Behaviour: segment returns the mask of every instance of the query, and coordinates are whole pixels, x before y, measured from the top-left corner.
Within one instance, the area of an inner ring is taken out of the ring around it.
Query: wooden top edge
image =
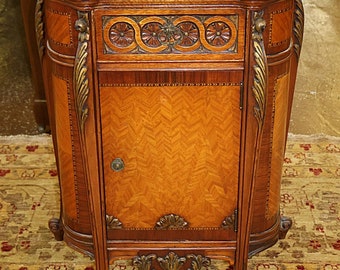
[[[288,1],[290,0],[45,0],[50,1],[64,3],[68,4],[74,7],[78,7],[81,9],[90,9],[95,7],[116,6],[137,6],[135,7],[160,6],[166,7],[173,6],[184,6],[188,7],[193,6],[209,6],[209,5],[218,7],[219,6],[231,6],[249,8],[260,8],[271,3]]]

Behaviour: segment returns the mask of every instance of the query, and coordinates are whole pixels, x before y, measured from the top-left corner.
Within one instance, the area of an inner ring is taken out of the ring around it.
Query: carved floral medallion
[[[125,47],[130,45],[133,43],[135,34],[133,29],[131,25],[127,23],[121,22],[117,23],[115,23],[110,29],[109,36],[110,34],[110,41],[118,47]]]
[[[231,30],[229,26],[226,23],[222,22],[214,22],[210,24],[209,24],[206,31],[206,36],[207,40],[212,46],[216,46],[219,47],[224,45],[228,43],[230,39],[231,35]]]

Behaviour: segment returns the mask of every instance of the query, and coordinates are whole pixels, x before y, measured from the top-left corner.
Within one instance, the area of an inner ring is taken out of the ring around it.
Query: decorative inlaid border
[[[214,52],[237,53],[238,23],[238,15],[218,16],[195,16],[186,15],[182,16],[102,16],[104,47],[104,54],[128,53],[129,54],[152,54],[159,53],[163,54],[172,53],[189,53],[198,52],[205,53]]]
[[[170,86],[168,87],[187,86],[241,86],[241,83],[233,83],[229,82],[231,83],[143,83],[139,84],[117,83],[106,83],[100,84],[100,87],[165,87]]]
[[[285,39],[278,42],[273,43],[272,40],[272,33],[273,35],[272,29],[274,20],[274,16],[280,14],[282,14],[286,12],[291,12],[292,8],[291,7],[280,10],[276,10],[270,14],[270,19],[269,36],[269,46],[272,47],[276,47],[281,45],[290,41],[290,35]]]
[[[55,44],[59,46],[70,48],[74,48],[74,44],[72,32],[72,25],[71,21],[72,21],[71,17],[71,13],[67,12],[63,12],[59,11],[49,8],[46,8],[47,12],[61,16],[66,16],[68,21],[68,27],[69,33],[70,43],[63,43],[53,39],[53,36],[49,37],[49,40]]]

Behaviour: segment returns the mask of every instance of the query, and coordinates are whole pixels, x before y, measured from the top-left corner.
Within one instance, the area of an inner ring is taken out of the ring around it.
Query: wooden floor
[[[339,110],[340,102],[340,62],[336,60],[340,58],[340,49],[338,45],[340,41],[340,16],[340,0],[311,0],[304,2],[306,16],[304,42],[302,50],[291,120],[290,127],[290,132],[297,134],[314,134],[321,133],[340,137],[340,114]],[[0,122],[0,135],[29,134],[38,134],[38,127],[35,121],[33,111],[34,92],[30,80],[30,71],[20,11],[19,0],[0,0]]]

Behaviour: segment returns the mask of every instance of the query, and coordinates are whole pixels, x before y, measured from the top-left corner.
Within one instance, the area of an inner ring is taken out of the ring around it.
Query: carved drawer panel
[[[126,60],[137,61],[153,59],[159,59],[184,60],[192,59],[209,60],[238,60],[243,59],[244,35],[243,29],[244,23],[244,19],[238,10],[202,12],[202,14],[196,15],[191,15],[189,10],[181,10],[171,13],[156,15],[139,14],[141,12],[124,10],[110,11],[98,10],[95,14],[96,25],[98,26],[97,44],[98,56],[99,60],[110,61],[119,61]]]

